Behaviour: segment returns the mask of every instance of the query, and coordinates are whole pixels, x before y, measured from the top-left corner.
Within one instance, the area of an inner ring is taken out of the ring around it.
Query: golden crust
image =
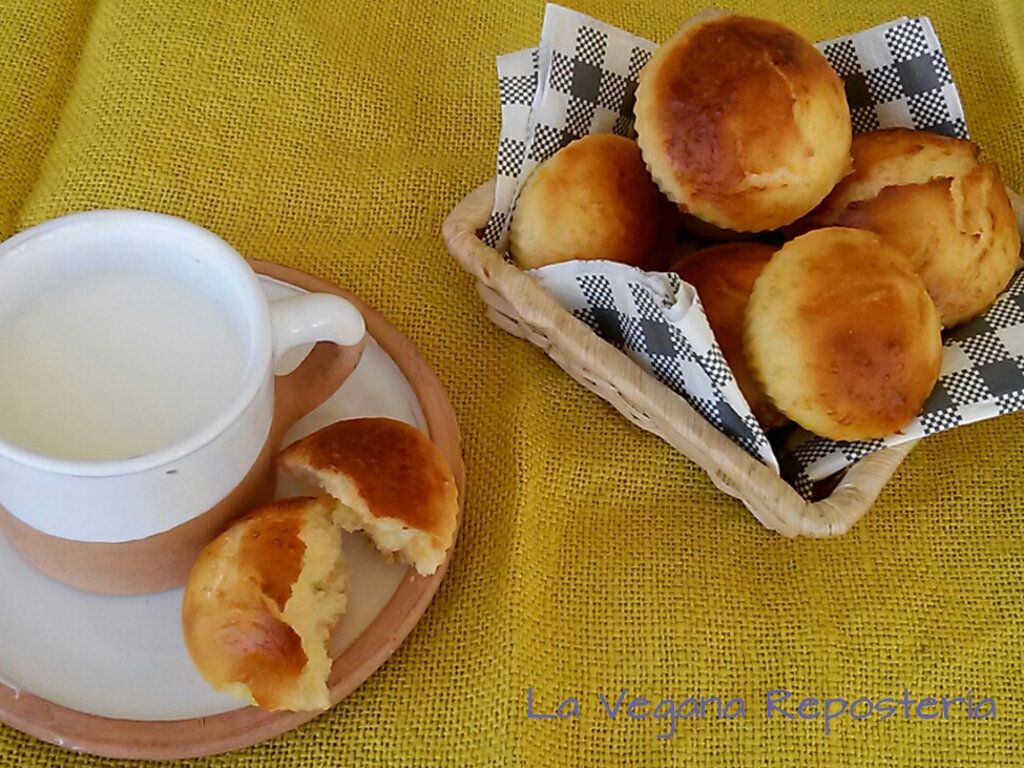
[[[651,179],[635,142],[614,134],[594,134],[572,142],[535,169],[519,193],[510,228],[510,246],[513,257],[520,268],[529,269],[563,261],[601,259],[625,263],[647,269],[655,269],[664,265],[670,241],[673,208]]]
[[[1005,287],[1017,266],[1021,240],[1007,194],[995,165],[980,162],[978,148],[971,142],[908,129],[886,129],[858,135],[853,142],[854,170],[801,225],[803,229],[833,225],[860,228],[874,232],[906,254],[922,278],[938,308],[943,325],[952,328],[983,313]]]
[[[423,432],[403,422],[388,418],[358,418],[336,422],[293,443],[280,454],[279,463],[290,472],[318,483],[336,500],[335,518],[347,531],[364,530],[382,551],[397,554],[423,574],[433,573],[443,561],[454,537],[458,512],[457,490],[452,472],[438,449]]]
[[[938,377],[941,360],[941,329],[935,305],[905,256],[873,234],[856,229],[826,228],[808,233],[784,245],[758,278],[747,307],[745,346],[751,368],[778,409],[810,432],[837,440],[875,439],[899,431],[920,412]]]
[[[841,81],[822,56],[808,41],[782,25],[767,20],[728,14],[700,14],[659,47],[641,73],[635,108],[637,138],[651,175],[669,198],[700,219],[720,227],[738,231],[762,231],[787,225],[814,208],[850,169],[851,118]]]
[[[762,427],[768,429],[780,426],[787,420],[773,405],[750,371],[743,348],[744,320],[747,303],[755,282],[778,248],[758,243],[732,243],[706,248],[682,259],[672,268],[684,280],[695,288],[703,306],[711,328],[745,398]]]
[[[238,520],[203,550],[191,572],[183,597],[182,620],[184,640],[196,668],[212,686],[269,710],[320,710],[330,705],[326,680],[331,664],[327,654],[327,642],[345,608],[347,581],[342,552],[340,532],[331,519],[333,503],[326,499],[298,498],[275,501]]]

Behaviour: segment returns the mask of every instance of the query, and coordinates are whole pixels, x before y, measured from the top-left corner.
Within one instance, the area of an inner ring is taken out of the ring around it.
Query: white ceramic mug
[[[312,293],[269,304],[251,267],[229,244],[203,228],[169,215],[125,210],[101,210],[68,215],[25,230],[0,245],[0,327],[5,321],[5,307],[22,306],[74,280],[105,280],[129,271],[196,294],[219,313],[239,342],[240,373],[227,392],[218,393],[223,404],[207,422],[180,439],[138,455],[102,460],[79,459],[29,450],[7,438],[0,427],[0,504],[5,512],[0,527],[37,567],[67,582],[94,591],[132,594],[181,584],[199,547],[252,500],[267,497],[275,444],[288,425],[332,393],[358,360],[365,329],[360,311],[340,296]],[[274,360],[295,346],[322,341],[340,346],[316,350],[290,378],[286,403],[275,402]],[[194,522],[216,508],[218,512],[204,525]],[[0,409],[27,407],[24,403],[0,402]],[[126,546],[148,540],[148,548]]]

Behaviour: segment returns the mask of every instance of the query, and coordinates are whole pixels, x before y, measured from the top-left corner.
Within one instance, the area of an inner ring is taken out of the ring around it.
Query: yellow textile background
[[[544,8],[541,1],[438,0],[432,3],[263,0],[5,0],[0,9],[0,236],[74,210],[121,205],[186,216],[222,235],[246,255],[299,267],[348,287],[380,309],[420,346],[451,394],[463,431],[469,485],[465,522],[451,569],[432,607],[397,654],[361,688],[329,713],[290,734],[237,753],[189,763],[214,766],[504,766],[508,765],[993,766],[1019,765],[1024,747],[1023,621],[1024,414],[932,437],[911,455],[864,522],[838,541],[786,540],[768,532],[666,444],[636,429],[572,382],[537,350],[488,324],[473,285],[442,247],[440,223],[459,198],[491,175],[499,121],[493,57],[536,43]],[[1019,0],[732,0],[727,7],[788,22],[813,39],[833,37],[905,14],[931,16],[959,85],[973,136],[1014,187],[1024,189],[1024,6]],[[995,698],[996,720],[835,720],[828,736],[821,723],[764,718],[763,692],[784,687],[801,697],[961,696]],[[625,686],[630,698],[745,697],[746,719],[681,721],[667,740],[665,721],[608,719],[596,696],[615,696]],[[572,6],[653,39],[663,39],[700,1],[573,0]],[[117,765],[60,750],[0,726],[0,761],[21,765]],[[528,720],[525,697],[532,686],[536,709],[550,712],[564,697],[580,698],[579,721]]]

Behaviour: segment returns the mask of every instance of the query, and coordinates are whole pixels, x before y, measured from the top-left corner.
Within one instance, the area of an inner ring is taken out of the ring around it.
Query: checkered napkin
[[[538,165],[573,140],[594,133],[615,133],[633,138],[633,107],[638,74],[656,48],[656,44],[564,7],[547,4],[539,47],[497,57],[499,87],[502,109],[502,128],[498,146],[495,206],[482,235],[485,243],[504,253],[508,249],[507,231],[514,203],[523,182]]]
[[[883,440],[839,443],[797,431],[775,457],[727,368],[692,290],[673,274],[648,274],[606,262],[572,262],[531,271],[560,303],[670,388],[752,455],[780,471],[803,495],[810,497],[812,484],[871,452],[890,445],[1024,407],[1024,279],[1018,274],[1004,296],[984,317],[956,331],[945,343],[942,376],[922,415],[900,434]],[[537,166],[571,141],[592,133],[613,132],[633,138],[633,109],[638,74],[657,45],[572,10],[548,4],[539,46],[497,58],[503,122],[498,152],[495,205],[482,236],[486,244],[507,252],[507,229],[520,187]],[[844,82],[855,132],[894,126],[914,127],[962,138],[968,137],[962,107],[941,47],[928,18],[901,19],[817,45]]]
[[[754,456],[778,471],[778,465],[770,444],[747,405],[708,324],[706,316],[694,289],[673,273],[649,273],[628,265],[599,261],[584,261],[555,264],[532,270],[532,274],[561,305],[592,327],[599,335],[624,351],[645,370],[681,395],[695,410]]]

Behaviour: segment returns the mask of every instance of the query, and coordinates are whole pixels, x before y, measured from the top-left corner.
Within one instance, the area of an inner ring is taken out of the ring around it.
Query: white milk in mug
[[[136,269],[104,270],[62,279],[17,305],[0,308],[0,436],[28,451],[54,457],[91,461],[126,459],[175,444],[207,425],[235,399],[245,377],[247,344],[242,331],[211,295],[172,277]]]

